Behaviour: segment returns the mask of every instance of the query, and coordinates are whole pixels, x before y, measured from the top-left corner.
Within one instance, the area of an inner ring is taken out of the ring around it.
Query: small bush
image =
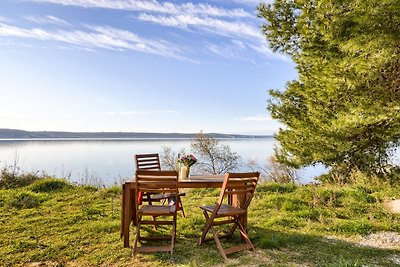
[[[341,199],[342,195],[344,194],[340,191],[332,189],[326,188],[318,189],[313,192],[313,204],[317,206],[321,206],[338,207],[342,206]]]
[[[285,199],[285,200],[282,204],[281,209],[285,211],[298,211],[308,207],[306,203],[301,200],[297,199]]]
[[[66,180],[60,179],[49,178],[45,178],[34,182],[29,188],[32,192],[35,192],[40,193],[38,192],[47,193],[61,190],[63,189],[72,187]]]
[[[102,190],[101,190],[100,194],[103,198],[114,197],[120,196],[122,194],[122,190],[121,187],[115,186],[111,186],[113,187],[106,188]]]
[[[9,199],[8,204],[10,207],[20,209],[28,209],[38,207],[42,201],[42,198],[37,194],[28,191],[24,191],[18,193]]]
[[[92,185],[82,185],[82,187],[81,187],[84,191],[91,192],[96,192],[100,189],[99,188]]]
[[[258,187],[256,191],[259,193],[267,192],[286,193],[290,193],[295,191],[297,187],[295,184],[291,183],[282,184],[280,183],[270,182],[272,183],[265,183],[259,186]]]
[[[41,178],[37,173],[32,173],[20,174],[19,171],[14,170],[10,167],[5,167],[1,169],[0,174],[0,188],[10,189],[13,188],[23,187],[31,184],[35,181]]]
[[[4,197],[0,192],[0,207],[3,207],[5,205],[5,201]]]
[[[289,228],[294,228],[298,227],[298,221],[296,218],[292,218],[288,216],[286,217],[278,217],[270,218],[267,222],[267,226],[281,226]]]

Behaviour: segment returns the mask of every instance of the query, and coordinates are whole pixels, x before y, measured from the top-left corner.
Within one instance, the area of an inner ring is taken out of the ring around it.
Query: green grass
[[[382,207],[382,202],[400,196],[400,187],[359,185],[349,186],[300,186],[270,183],[259,185],[249,212],[249,234],[256,248],[255,252],[246,251],[230,255],[228,261],[224,262],[213,242],[197,247],[197,240],[204,224],[204,219],[198,206],[215,202],[220,191],[211,189],[187,190],[183,202],[187,218],[178,217],[177,240],[173,256],[167,253],[139,254],[133,259],[130,248],[123,248],[123,241],[120,237],[120,222],[121,190],[117,187],[102,189],[86,186],[74,186],[62,180],[46,178],[37,180],[32,184],[0,190],[0,266],[34,266],[41,263],[45,266],[240,266],[395,266],[394,257],[400,257],[400,243],[398,249],[382,249],[360,246],[355,242],[362,236],[370,233],[389,230],[400,232],[400,216],[387,213]],[[133,226],[131,232],[131,244],[133,240]]]

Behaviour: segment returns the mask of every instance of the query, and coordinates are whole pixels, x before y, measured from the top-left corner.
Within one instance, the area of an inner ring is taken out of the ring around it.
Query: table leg
[[[121,222],[120,237],[121,239],[124,235],[124,231],[125,227],[124,228],[125,220],[125,216],[124,218],[125,210],[125,197],[124,199],[125,193],[125,187],[126,186],[122,185],[122,189],[121,202]]]
[[[233,195],[233,202],[234,206],[242,207],[244,204],[246,200],[246,195],[244,194],[235,194],[237,195]],[[239,220],[246,232],[247,234],[247,212],[246,215],[243,215],[239,217]],[[241,238],[243,242],[245,240],[243,236],[241,234]]]
[[[124,247],[129,247],[129,239],[130,225],[132,218],[132,195],[131,193],[132,191],[128,183],[123,185],[122,206],[122,217],[123,223],[122,221],[123,233],[124,243]]]

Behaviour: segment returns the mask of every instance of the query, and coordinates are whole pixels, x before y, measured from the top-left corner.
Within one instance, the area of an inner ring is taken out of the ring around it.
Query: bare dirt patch
[[[359,242],[360,245],[374,247],[387,249],[391,249],[400,248],[400,234],[396,232],[378,232],[380,233],[376,233],[370,234],[362,238],[361,242]]]
[[[393,201],[389,201],[384,204],[384,206],[389,212],[397,214],[400,214],[400,200],[391,200]]]

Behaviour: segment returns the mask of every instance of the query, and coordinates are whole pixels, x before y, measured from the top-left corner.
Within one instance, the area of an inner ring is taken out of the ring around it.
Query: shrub
[[[8,204],[10,207],[19,209],[23,209],[27,208],[28,209],[38,207],[42,201],[42,198],[38,194],[27,191],[23,191],[16,194],[10,199],[9,198]]]
[[[106,188],[102,190],[101,190],[100,194],[103,198],[114,197],[120,196],[122,194],[122,190],[121,187],[117,186],[111,186],[113,187]]]
[[[330,207],[338,207],[342,206],[341,199],[343,195],[342,191],[337,190],[328,188],[315,188],[317,189],[313,191],[313,201],[314,205],[319,206],[324,206],[326,205]]]
[[[3,207],[5,203],[5,201],[4,197],[0,192],[0,207]]]
[[[270,183],[265,183],[259,186],[258,187],[256,191],[257,191],[257,193],[269,192],[284,193],[289,193],[294,192],[297,188],[298,187],[294,184],[292,183],[288,183],[280,184],[282,183],[268,182]]]
[[[296,216],[295,217],[308,219],[313,221],[318,222],[321,215],[321,214],[318,210],[314,209],[309,209],[311,210],[300,210],[295,212],[294,211],[292,216]]]
[[[20,174],[18,170],[17,171],[13,169],[10,166],[6,167],[8,166],[1,168],[0,175],[0,188],[4,188],[6,189],[22,187],[29,185],[35,181],[41,178],[42,177],[37,174],[39,173],[33,173]]]
[[[304,202],[304,201],[297,199],[285,199],[281,206],[281,209],[285,211],[298,211],[308,207],[307,203]]]
[[[66,181],[67,180],[50,178],[44,178],[46,179],[41,179],[37,181],[36,181],[29,187],[31,191],[36,192],[40,192],[47,193],[61,190],[65,188],[69,188],[73,186]]]

